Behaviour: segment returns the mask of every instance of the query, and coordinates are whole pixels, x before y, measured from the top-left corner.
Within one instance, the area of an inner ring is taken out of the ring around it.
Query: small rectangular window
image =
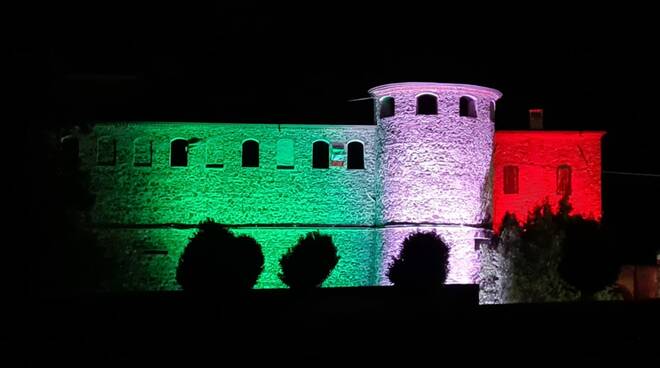
[[[282,169],[287,170],[294,169],[294,145],[293,140],[289,139],[280,139],[277,143],[277,152],[276,157],[277,169]]]
[[[557,170],[557,194],[562,195],[570,195],[572,190],[571,185],[571,167],[567,165],[560,165]]]
[[[333,142],[331,148],[331,152],[330,165],[333,167],[343,167],[345,163],[346,159],[346,153],[344,143],[340,142]]]
[[[116,159],[116,143],[114,139],[110,137],[102,137],[98,139],[97,146],[97,165],[111,166],[115,165]]]
[[[152,156],[153,152],[152,147],[152,141],[148,139],[143,138],[139,138],[134,141],[134,166],[141,167],[148,167],[152,165]]]
[[[207,165],[206,163],[206,168],[224,168],[224,164],[212,164],[208,163]]]
[[[519,190],[518,179],[519,171],[517,166],[506,165],[508,166],[504,166],[504,194],[517,194]]]
[[[224,142],[218,139],[210,139],[206,145],[206,168],[213,168],[215,169],[224,168],[224,151],[225,147]]]

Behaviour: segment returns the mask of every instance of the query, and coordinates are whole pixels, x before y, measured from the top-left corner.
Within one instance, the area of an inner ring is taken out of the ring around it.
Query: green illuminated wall
[[[208,217],[227,224],[315,224],[372,225],[374,220],[375,179],[374,174],[374,126],[333,126],[257,124],[151,123],[98,124],[92,134],[81,141],[81,159],[92,169],[93,189],[98,196],[93,220],[98,223],[129,224],[160,224],[167,223],[196,224]],[[365,143],[365,170],[349,170],[345,168],[311,169],[312,145],[315,140],[347,143],[353,139]],[[170,142],[177,138],[191,140],[187,167],[171,167],[169,162]],[[241,143],[249,138],[260,142],[260,168],[241,168]],[[294,144],[294,168],[289,170],[276,169],[277,145],[280,139],[291,139]],[[152,166],[135,166],[136,156],[142,163],[145,155],[143,149],[135,149],[135,140],[144,147],[145,142],[152,142]],[[109,165],[108,152],[107,138],[115,140],[116,153],[115,164]],[[206,168],[207,163],[224,165],[224,168]]]
[[[350,286],[373,285],[377,283],[378,253],[380,252],[375,237],[376,231],[372,229],[302,228],[242,228],[231,230],[237,234],[246,234],[254,237],[262,246],[265,258],[265,268],[256,286],[258,288],[273,288],[286,287],[277,276],[279,269],[279,260],[285,251],[297,241],[298,237],[309,231],[319,230],[325,234],[331,235],[341,258],[337,266],[323,286]],[[179,288],[175,280],[176,267],[181,253],[188,240],[195,233],[194,229],[105,229],[100,232],[102,242],[112,247],[113,253],[119,256],[120,262],[118,276],[113,285],[113,289],[132,290],[171,290]]]
[[[196,229],[190,227],[209,217],[221,223],[243,226],[232,230],[236,233],[252,235],[262,245],[267,265],[256,287],[284,287],[277,277],[280,256],[305,232],[317,230],[332,236],[342,258],[324,286],[352,286],[376,284],[381,251],[373,227],[375,212],[375,187],[374,126],[178,123],[113,123],[96,125],[91,135],[80,136],[81,161],[91,171],[92,189],[97,197],[92,219],[97,224],[100,241],[109,246],[121,265],[114,288],[128,290],[163,290],[176,289],[175,273],[179,255]],[[345,144],[357,140],[364,143],[365,170],[348,170],[344,167],[331,167],[327,169],[312,169],[312,143],[318,140]],[[260,142],[260,168],[241,168],[241,145],[247,138]],[[175,139],[189,140],[188,167],[170,167],[170,142]],[[278,162],[291,157],[293,148],[292,169],[277,169]],[[278,227],[257,227],[263,225]]]

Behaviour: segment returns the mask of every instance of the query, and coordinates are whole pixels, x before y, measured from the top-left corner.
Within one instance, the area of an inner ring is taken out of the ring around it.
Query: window
[[[557,194],[562,195],[571,195],[571,167],[568,165],[562,165],[557,168]]]
[[[347,169],[364,169],[364,147],[361,142],[353,141],[348,144],[347,161]]]
[[[172,167],[184,167],[188,165],[188,142],[183,139],[177,139],[171,142],[170,163]]]
[[[345,146],[343,142],[332,142],[330,145],[330,166],[337,168],[344,167],[346,160],[347,155],[346,154]]]
[[[116,159],[116,144],[115,140],[111,137],[100,137],[97,141],[97,164],[100,165],[111,166],[115,165]]]
[[[329,144],[324,141],[317,141],[313,143],[313,149],[312,168],[329,168]]]
[[[217,139],[211,139],[207,141],[206,148],[206,168],[224,168],[224,146],[222,141]]]
[[[294,142],[290,139],[280,139],[277,143],[277,154],[276,159],[277,165],[277,169],[294,169]]]
[[[491,122],[495,122],[496,114],[496,106],[495,101],[491,101],[490,104],[489,112],[490,114],[490,118]]]
[[[143,167],[147,167],[152,165],[152,141],[148,139],[142,138],[137,138],[134,142],[134,166]]]
[[[517,194],[519,190],[518,179],[519,171],[517,166],[506,165],[508,166],[504,166],[504,171],[503,175],[504,181],[504,194]]]
[[[428,94],[424,94],[417,97],[417,102],[416,115],[437,115],[437,97],[434,95]]]
[[[459,116],[463,117],[477,118],[476,106],[476,102],[474,98],[467,96],[462,96],[459,102],[460,112]]]
[[[543,129],[543,109],[540,109],[536,108],[534,109],[529,109],[529,121],[530,129]]]
[[[380,99],[380,115],[379,115],[381,119],[384,118],[394,116],[395,112],[394,99],[395,98],[387,96]]]
[[[242,167],[259,167],[259,143],[254,140],[248,140],[242,143]]]

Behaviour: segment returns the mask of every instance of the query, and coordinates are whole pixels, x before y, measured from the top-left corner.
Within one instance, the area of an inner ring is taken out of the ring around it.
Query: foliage
[[[278,276],[286,285],[293,289],[309,289],[320,287],[330,274],[338,262],[340,257],[337,254],[337,250],[330,236],[321,234],[317,231],[308,233],[304,236],[300,237],[296,245],[291,248],[281,257],[280,261],[281,271]]]
[[[433,288],[442,286],[446,280],[448,273],[448,266],[449,248],[439,235],[434,232],[414,232],[404,239],[400,253],[398,257],[394,257],[390,266],[387,272],[387,276],[394,285],[406,288],[425,289]]]
[[[209,219],[200,224],[197,232],[189,241],[180,258],[176,273],[176,280],[184,290],[202,293],[237,291],[251,289],[256,283],[264,267],[264,257],[260,245],[253,238],[243,235],[238,237],[233,234],[224,226]]]
[[[547,200],[532,210],[523,224],[513,215],[506,213],[496,241],[496,252],[500,255],[499,260],[497,282],[502,294],[494,298],[500,302],[546,302],[578,299],[580,287],[584,290],[580,273],[590,280],[588,291],[592,294],[603,290],[616,280],[616,275],[612,280],[611,273],[605,279],[599,278],[600,283],[591,279],[593,275],[586,275],[593,269],[600,268],[602,264],[596,248],[604,250],[602,234],[596,221],[570,215],[571,208],[566,197],[560,201],[557,212],[553,213],[551,206]],[[601,292],[597,297],[601,299],[611,299],[611,295]],[[561,265],[565,271],[560,273]]]

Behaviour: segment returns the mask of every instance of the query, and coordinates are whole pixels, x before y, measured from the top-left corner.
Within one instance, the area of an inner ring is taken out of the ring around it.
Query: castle
[[[451,246],[449,283],[473,283],[479,280],[478,246],[490,238],[506,210],[524,218],[527,211],[547,197],[552,204],[568,193],[575,212],[598,219],[601,215],[601,132],[528,130],[495,132],[494,117],[500,91],[473,85],[434,83],[396,83],[375,87],[369,91],[374,101],[375,125],[232,124],[228,123],[109,122],[95,125],[91,134],[69,138],[79,140],[79,155],[84,168],[89,169],[96,202],[92,217],[102,243],[108,245],[120,261],[119,288],[131,290],[142,289],[176,289],[175,272],[179,256],[200,221],[209,218],[227,225],[236,233],[252,235],[262,246],[267,265],[256,287],[283,287],[277,276],[279,258],[304,233],[317,230],[332,236],[341,258],[325,286],[352,286],[386,284],[385,272],[392,256],[398,253],[403,238],[415,230],[435,230]]]

